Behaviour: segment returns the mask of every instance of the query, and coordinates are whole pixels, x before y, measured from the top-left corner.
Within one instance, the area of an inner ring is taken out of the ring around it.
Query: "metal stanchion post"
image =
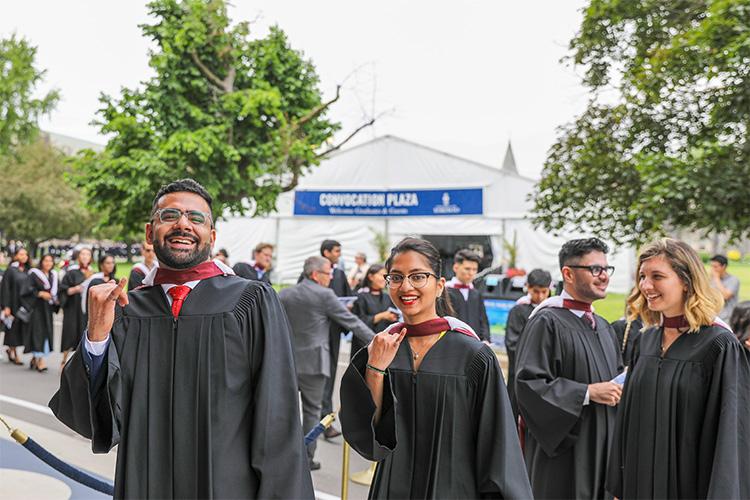
[[[343,450],[342,469],[341,497],[341,500],[347,500],[348,496],[348,485],[349,469],[350,447],[347,441],[344,440]]]

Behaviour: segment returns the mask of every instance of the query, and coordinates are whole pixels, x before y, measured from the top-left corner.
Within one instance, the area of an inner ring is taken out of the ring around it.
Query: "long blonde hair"
[[[639,255],[637,264],[638,274],[640,281],[640,269],[645,261],[657,256],[662,256],[668,261],[672,268],[686,287],[684,313],[691,331],[697,331],[701,326],[711,325],[724,304],[724,299],[718,290],[712,286],[707,272],[697,253],[688,245],[681,241],[669,238],[663,238],[647,245]],[[627,300],[630,312],[629,319],[634,319],[640,315],[644,323],[644,327],[659,325],[661,321],[661,313],[650,310],[639,286],[636,286]]]

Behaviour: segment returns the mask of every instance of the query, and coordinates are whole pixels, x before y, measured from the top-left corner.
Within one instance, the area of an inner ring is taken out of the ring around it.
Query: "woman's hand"
[[[372,366],[381,370],[385,370],[389,367],[393,360],[403,339],[406,335],[406,328],[402,328],[400,332],[389,333],[387,330],[376,334],[372,341],[368,346],[368,363]]]

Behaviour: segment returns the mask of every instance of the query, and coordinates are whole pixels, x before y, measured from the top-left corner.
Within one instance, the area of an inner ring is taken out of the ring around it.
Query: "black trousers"
[[[326,415],[333,411],[333,407],[332,398],[336,377],[341,337],[341,328],[337,325],[332,324],[329,331],[330,365],[330,375],[327,380],[324,390],[321,415],[321,419]]]

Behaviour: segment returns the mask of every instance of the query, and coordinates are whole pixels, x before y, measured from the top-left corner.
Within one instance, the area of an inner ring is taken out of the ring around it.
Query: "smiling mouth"
[[[172,248],[177,250],[184,249],[189,249],[196,245],[197,241],[196,239],[183,236],[174,236],[168,237],[166,239],[167,244]]]
[[[406,295],[404,296],[400,296],[399,298],[402,303],[406,306],[409,306],[415,304],[419,297],[418,296],[410,295]]]

